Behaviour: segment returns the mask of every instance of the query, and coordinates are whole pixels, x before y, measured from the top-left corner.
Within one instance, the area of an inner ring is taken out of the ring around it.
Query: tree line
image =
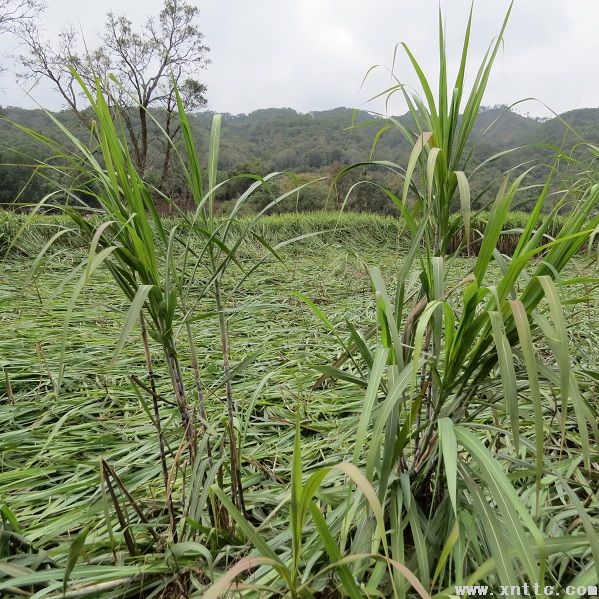
[[[288,109],[266,109],[240,115],[224,115],[219,162],[222,180],[245,173],[264,175],[273,171],[290,171],[289,186],[294,187],[298,179],[305,181],[322,177],[322,181],[305,188],[300,198],[291,198],[278,210],[310,210],[339,207],[346,202],[348,208],[360,211],[393,212],[392,204],[370,184],[358,185],[346,200],[345,194],[356,182],[363,181],[401,188],[400,173],[394,183],[392,175],[380,173],[375,167],[365,167],[338,181],[338,185],[331,188],[331,183],[345,165],[370,160],[391,160],[400,165],[407,165],[411,148],[397,132],[391,131],[381,137],[373,150],[373,139],[376,132],[386,121],[346,107],[304,114]],[[528,177],[532,185],[546,175],[546,164],[551,154],[551,146],[562,146],[567,151],[575,145],[579,137],[567,130],[568,125],[588,141],[599,144],[599,109],[575,110],[544,122],[520,115],[500,106],[481,110],[472,141],[472,165],[479,165],[488,158],[506,150],[521,147],[469,174],[473,197],[480,196],[480,204],[491,199],[503,174],[507,171],[535,167]],[[52,190],[52,176],[37,166],[48,159],[42,148],[17,129],[13,123],[26,125],[51,137],[56,134],[55,126],[43,111],[7,107],[2,109],[3,118],[0,122],[0,202],[6,206],[16,202],[36,202]],[[147,128],[148,144],[144,158],[144,176],[180,204],[185,205],[181,176],[175,168],[164,171],[167,148],[157,124],[169,118],[162,108],[149,110]],[[195,112],[191,119],[191,125],[199,147],[207,147],[212,112]],[[86,139],[85,111],[65,110],[54,115],[60,121]],[[247,182],[240,178],[223,188],[218,197],[224,211],[229,202],[242,193]],[[128,114],[129,127],[139,135],[143,125],[132,108]],[[257,195],[256,206],[268,200],[268,189],[261,200]],[[526,208],[526,193],[522,193],[522,208]],[[399,119],[409,124],[409,116],[405,115]]]

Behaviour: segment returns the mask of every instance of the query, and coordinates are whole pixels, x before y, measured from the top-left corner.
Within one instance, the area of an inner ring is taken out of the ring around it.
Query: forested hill
[[[221,165],[227,169],[260,159],[273,168],[302,170],[320,169],[336,162],[347,164],[368,159],[375,133],[386,122],[382,119],[373,120],[367,113],[341,108],[304,114],[288,108],[259,110],[246,115],[223,115]],[[482,108],[474,131],[473,140],[480,153],[494,153],[512,148],[534,144],[562,145],[565,129],[564,120],[588,141],[599,142],[599,108],[574,110],[551,119],[542,121],[510,111],[505,107]],[[392,160],[405,166],[411,148],[397,131],[390,131],[381,138],[375,151],[375,158]],[[195,117],[195,125],[200,136],[208,136],[212,113],[201,113]],[[397,119],[409,127],[412,121],[408,114]],[[569,133],[570,142],[575,138]]]
[[[272,170],[289,170],[299,173],[317,172],[330,175],[344,165],[369,159],[375,134],[386,122],[382,119],[373,120],[367,113],[341,108],[304,114],[288,108],[258,110],[248,114],[223,116],[219,168],[226,174],[249,171],[264,174]],[[509,154],[475,173],[471,180],[474,193],[485,188],[488,183],[504,172],[525,162],[542,160],[547,151],[542,148],[543,144],[563,145],[572,146],[577,140],[571,132],[565,135],[564,120],[587,141],[599,144],[599,108],[574,110],[548,120],[539,120],[526,117],[500,106],[481,110],[473,135],[474,153],[466,174],[486,158],[507,149],[525,146],[523,150]],[[7,107],[0,110],[5,119],[0,121],[0,163],[27,163],[29,158],[44,158],[44,150],[9,122],[25,125],[50,136],[59,138],[56,128],[42,111]],[[398,130],[391,130],[380,138],[373,155],[373,159],[390,160],[405,167],[411,149]],[[11,202],[32,171],[25,166],[0,166],[0,202]],[[213,113],[203,112],[192,116],[192,125],[200,148],[206,148]],[[84,132],[73,112],[64,111],[55,114],[59,120],[84,137]],[[164,147],[158,140],[151,146],[150,163],[157,171],[162,162]],[[30,185],[28,193],[32,200],[41,192],[42,183]],[[405,115],[397,119],[410,127],[411,116]]]

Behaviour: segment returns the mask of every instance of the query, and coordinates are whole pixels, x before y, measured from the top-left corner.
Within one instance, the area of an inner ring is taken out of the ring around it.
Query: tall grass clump
[[[99,477],[117,524],[113,531],[109,525],[110,551],[116,555],[122,542],[132,563],[150,547],[164,560],[154,573],[168,573],[157,590],[167,596],[187,595],[190,591],[190,573],[175,560],[174,568],[165,564],[175,552],[181,559],[209,551],[197,542],[200,537],[217,546],[234,533],[234,523],[224,505],[231,506],[246,516],[237,424],[238,414],[231,380],[240,374],[243,364],[231,365],[228,320],[233,311],[221,281],[231,264],[241,272],[235,290],[264,259],[249,267],[238,260],[237,252],[246,239],[259,244],[278,259],[277,244],[271,245],[253,230],[261,215],[303,186],[277,197],[271,194],[271,202],[250,219],[238,220],[239,211],[257,189],[269,191],[269,182],[278,172],[262,177],[247,175],[251,183],[226,217],[215,217],[214,198],[218,188],[228,182],[216,183],[221,116],[214,116],[205,167],[195,146],[189,123],[179,97],[178,114],[183,140],[180,146],[167,138],[177,156],[196,209],[191,213],[180,212],[176,223],[167,228],[155,210],[154,197],[159,193],[142,179],[134,165],[121,125],[115,120],[100,85],[93,91],[74,73],[93,113],[92,142],[87,146],[48,113],[64,139],[60,144],[25,127],[20,128],[52,149],[55,160],[47,168],[59,170],[66,185],[34,207],[15,232],[10,247],[32,225],[41,209],[59,195],[63,202],[53,207],[65,214],[73,225],[58,224],[57,230],[39,249],[28,283],[54,244],[66,235],[82,235],[88,244],[87,256],[78,267],[80,275],[65,313],[62,347],[58,372],[52,377],[55,397],[60,400],[67,367],[67,334],[76,301],[99,268],[105,268],[130,305],[108,367],[114,366],[133,331],[139,331],[147,375],[129,374],[130,381],[156,432],[163,483],[161,508],[153,518],[146,514],[110,462],[101,459]],[[220,335],[221,386],[224,391],[225,414],[214,422],[207,420],[206,393],[215,394],[203,384],[202,368],[214,370],[213,363],[201,364],[197,351],[199,341],[191,325],[207,317],[217,318]],[[64,588],[91,530],[84,528],[74,545],[69,564],[63,570]],[[178,412],[180,437],[178,447],[171,447],[164,431],[172,427],[172,407]],[[101,207],[90,217],[89,208],[78,200],[80,193],[91,194]],[[75,584],[94,595],[97,581],[93,576]],[[37,577],[53,590],[57,569]],[[10,589],[31,585],[28,576],[9,582]],[[157,364],[165,366],[171,386],[166,390]],[[147,532],[134,537],[131,519]],[[136,583],[127,593],[140,592],[143,576]],[[213,483],[222,492],[212,495],[207,492]],[[114,569],[114,587],[118,587],[119,569]],[[194,379],[191,386],[185,373],[190,370]],[[182,365],[184,356],[190,361],[188,366]],[[162,356],[156,356],[156,345]]]
[[[374,150],[380,137],[392,131],[398,132],[413,148],[407,165],[399,165],[389,159],[351,165],[342,170],[336,178],[341,178],[353,169],[366,165],[390,170],[401,177],[405,183],[400,193],[386,188],[382,190],[397,207],[404,217],[409,217],[406,212],[408,204],[415,208],[410,212],[427,220],[429,224],[425,234],[430,253],[435,256],[444,256],[450,253],[458,231],[463,228],[464,239],[469,240],[472,207],[489,188],[493,182],[476,197],[472,198],[467,172],[483,165],[472,168],[472,134],[495,60],[500,49],[512,7],[510,3],[497,37],[490,45],[477,71],[470,89],[466,88],[466,73],[468,65],[473,12],[471,8],[463,40],[457,75],[453,84],[449,80],[443,14],[439,11],[438,36],[439,66],[437,92],[435,97],[433,81],[427,76],[407,44],[400,43],[421,89],[414,91],[391,71],[396,83],[371,99],[384,97],[387,104],[398,94],[403,98],[410,114],[410,125],[392,117],[387,118],[388,123],[376,133],[373,145]],[[457,220],[451,217],[458,208],[463,218]],[[486,163],[495,160],[506,152],[487,158]],[[370,121],[358,126],[371,126]]]
[[[409,93],[401,82],[384,93],[402,92],[419,131],[415,133],[393,122],[415,145],[407,167],[376,162],[404,174],[403,196],[381,189],[401,209],[412,246],[402,255],[394,288],[389,290],[377,265],[368,268],[375,297],[376,325],[361,334],[362,322],[346,322],[338,329],[320,307],[304,295],[303,299],[343,349],[335,364],[316,366],[322,374],[314,389],[322,388],[332,379],[354,382],[365,389],[362,409],[354,422],[355,440],[350,462],[342,466],[353,475],[345,493],[332,500],[323,484],[325,473],[301,477],[299,444],[295,449],[289,520],[294,568],[308,568],[318,553],[300,552],[317,538],[337,576],[336,592],[354,598],[371,592],[389,596],[454,596],[457,585],[487,584],[492,591],[525,584],[537,589],[596,584],[599,576],[598,507],[596,489],[599,430],[594,383],[573,367],[566,318],[566,291],[584,282],[597,284],[597,277],[563,277],[572,258],[594,237],[599,226],[599,187],[588,176],[561,193],[561,199],[547,215],[543,213],[559,164],[559,154],[530,214],[521,218],[508,252],[501,253],[502,232],[511,230],[510,210],[528,172],[511,179],[506,175],[481,229],[477,252],[464,276],[450,283],[462,245],[450,246],[461,226],[465,244],[470,238],[470,189],[463,170],[469,159],[467,144],[509,15],[509,9],[497,39],[491,46],[478,71],[470,94],[463,103],[472,14],[468,21],[456,83],[449,93],[443,26],[439,19],[440,76],[438,100],[412,53],[404,46],[422,87],[425,100]],[[291,576],[262,543],[254,542],[255,550],[279,573],[283,588],[289,588]],[[461,218],[451,216],[456,193],[460,196]],[[565,206],[570,210],[559,221],[556,214]],[[415,205],[408,202],[410,190],[418,197]],[[421,160],[420,183],[414,175]],[[248,542],[259,536],[248,530]],[[249,565],[231,571],[238,575]]]
[[[349,477],[345,491],[327,492],[328,466],[304,476],[301,469],[301,443],[295,442],[292,491],[288,499],[292,567],[313,583],[324,572],[336,572],[335,590],[343,596],[357,597],[374,588],[385,596],[454,596],[456,585],[485,584],[495,593],[504,585],[573,586],[595,583],[598,572],[597,520],[599,509],[595,491],[598,431],[595,385],[571,365],[564,293],[588,278],[560,276],[599,224],[599,187],[592,185],[574,199],[577,208],[565,218],[554,240],[545,240],[545,232],[552,226],[553,214],[539,217],[548,194],[547,185],[526,223],[512,258],[502,257],[495,249],[522,178],[503,185],[490,212],[479,254],[457,283],[451,273],[458,258],[433,257],[428,274],[418,269],[418,255],[427,251],[416,242],[401,268],[393,295],[376,265],[368,268],[375,296],[376,326],[370,339],[359,332],[362,322],[344,323],[348,338],[312,300],[303,298],[333,337],[342,341],[343,354],[334,366],[316,366],[323,373],[318,389],[332,379],[352,382],[365,389],[363,404],[350,425],[354,444],[349,460],[337,466]],[[244,534],[255,549],[256,561],[243,561],[222,580],[228,583],[252,566],[262,566],[246,580],[256,584],[267,581],[272,593],[290,589],[293,596],[302,596],[288,564],[272,553],[258,530],[244,526]],[[433,299],[429,300],[421,282],[434,280]],[[270,568],[279,573],[277,585],[268,575]],[[327,564],[322,572],[312,564]]]

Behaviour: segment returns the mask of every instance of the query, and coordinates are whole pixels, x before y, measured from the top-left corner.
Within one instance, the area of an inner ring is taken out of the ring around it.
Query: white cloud
[[[389,83],[389,75],[381,69],[370,76],[364,89],[359,91],[364,74],[374,64],[390,65],[395,44],[406,40],[432,79],[436,79],[438,0],[372,0],[368,3],[358,0],[203,0],[199,2],[201,23],[213,62],[202,75],[208,86],[209,108],[235,113],[273,106],[289,106],[304,111],[324,109],[342,105],[356,106]],[[557,111],[583,106],[599,106],[599,81],[594,77],[599,49],[599,37],[595,34],[599,19],[599,6],[596,0],[516,0],[505,38],[505,45],[498,59],[485,99],[486,104],[509,103],[528,96],[538,97]],[[137,22],[160,9],[161,0],[105,0],[101,3],[81,3],[75,0],[50,0],[44,22],[49,34],[54,34],[69,21],[84,31],[88,41],[101,28],[106,10],[125,13]],[[499,29],[508,0],[476,0],[469,73],[471,78],[486,48]],[[444,0],[441,4],[446,19],[448,48],[452,66],[456,64],[471,0]],[[0,84],[0,104],[30,104],[13,82],[10,74],[4,74]],[[34,95],[43,104],[53,108],[60,107],[60,102],[46,85],[35,90]],[[409,82],[415,82],[403,57],[398,63],[397,72]],[[542,106],[531,104],[522,109],[536,114],[543,113]],[[0,50],[9,51],[11,42],[6,38],[0,40]]]

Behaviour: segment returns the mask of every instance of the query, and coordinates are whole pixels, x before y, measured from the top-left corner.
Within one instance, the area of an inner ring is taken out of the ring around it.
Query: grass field
[[[98,272],[75,307],[67,337],[64,385],[57,399],[53,392],[62,342],[64,315],[75,281],[65,282],[86,253],[68,248],[44,265],[41,276],[27,289],[23,288],[33,264],[33,256],[4,261],[0,287],[0,354],[6,377],[0,383],[0,500],[15,516],[27,551],[46,547],[48,563],[65,564],[74,533],[87,525],[93,526],[85,547],[86,558],[97,563],[106,558],[111,544],[105,515],[109,500],[102,494],[99,459],[109,462],[144,511],[162,510],[155,488],[160,482],[157,435],[129,377],[145,377],[144,357],[134,331],[113,369],[107,367],[128,307],[106,272]],[[369,280],[348,240],[335,242],[329,237],[288,249],[284,265],[272,259],[249,279],[231,306],[232,360],[234,365],[252,357],[234,381],[244,433],[242,453],[248,492],[245,499],[257,516],[269,513],[281,500],[288,487],[296,408],[301,405],[306,464],[345,459],[352,452],[353,418],[360,409],[363,392],[351,385],[336,385],[324,391],[310,391],[318,375],[309,365],[329,362],[339,348],[295,293],[302,290],[336,319],[373,316]],[[205,370],[206,386],[220,390],[218,326],[213,317],[194,324],[199,342],[198,351],[201,362],[215,368]],[[173,409],[165,405],[169,444],[177,449],[180,432]],[[224,415],[221,395],[208,398],[209,420],[218,425]],[[387,266],[390,271],[396,267],[396,245],[390,240]],[[231,563],[225,552],[213,567],[223,571]],[[364,259],[375,250],[375,244],[354,250]],[[193,386],[193,374],[187,369],[187,387]],[[161,373],[165,366],[157,359],[156,370]],[[253,258],[258,249],[254,247],[246,249]],[[143,525],[133,532],[143,536]]]
[[[182,99],[177,95],[178,139],[165,139],[175,153],[190,213],[145,179],[132,157],[117,113],[97,80],[92,89],[74,72],[94,119],[88,144],[56,122],[56,139],[19,126],[50,149],[54,161],[40,170],[51,174],[55,191],[21,216],[1,215],[0,361],[0,595],[51,599],[80,597],[166,599],[232,596],[298,599],[456,597],[460,585],[485,585],[495,596],[510,587],[541,597],[595,594],[599,575],[599,339],[597,246],[599,227],[598,147],[584,142],[574,156],[554,147],[544,184],[530,185],[528,165],[500,176],[497,197],[479,214],[480,197],[472,194],[470,139],[511,7],[468,89],[465,82],[472,14],[467,22],[455,84],[448,80],[443,18],[439,15],[439,85],[431,86],[415,57],[403,46],[423,94],[396,83],[382,95],[403,94],[415,127],[391,120],[374,137],[394,128],[413,148],[406,166],[388,160],[367,164],[391,172],[393,183],[368,188],[393,203],[402,218],[325,213],[268,217],[264,215],[291,199],[299,204],[308,181],[283,191],[270,184],[286,174],[243,175],[243,189],[224,215],[218,207],[221,115],[214,114],[206,152],[197,148]],[[530,214],[512,214],[524,192],[537,196]],[[169,203],[178,218],[165,220],[156,212],[157,197]],[[356,163],[339,171],[331,185],[363,166]],[[90,212],[90,193],[99,209]],[[47,207],[63,217],[43,215]]]
[[[164,518],[158,443],[149,401],[129,379],[133,375],[145,380],[146,368],[137,328],[132,332],[114,366],[108,366],[129,305],[104,271],[99,269],[76,302],[66,337],[64,383],[57,396],[54,391],[63,340],[63,323],[75,281],[74,269],[85,257],[84,251],[66,247],[44,263],[36,280],[27,282],[35,260],[22,253],[4,261],[0,284],[0,359],[6,376],[0,383],[0,495],[5,525],[15,534],[5,545],[3,555],[20,554],[0,567],[0,580],[41,571],[39,582],[32,579],[30,590],[52,588],[52,568],[56,568],[55,593],[78,533],[89,527],[79,562],[70,577],[78,583],[67,596],[77,596],[91,574],[84,564],[96,566],[92,573],[98,596],[125,596],[129,587],[142,587],[147,594],[164,586],[164,577],[175,577],[177,559],[192,572],[199,586],[216,579],[251,549],[243,537],[234,534],[225,542],[208,537],[205,545],[191,546],[145,554],[152,541],[148,526],[132,508],[135,504],[158,531]],[[346,333],[345,319],[368,327],[376,318],[370,281],[363,262],[380,265],[388,281],[396,277],[405,250],[399,238],[376,239],[376,219],[367,243],[368,217],[361,217],[362,237],[358,245],[338,235],[327,234],[292,245],[283,252],[283,264],[271,258],[248,278],[226,306],[231,336],[231,367],[242,366],[231,378],[239,409],[237,420],[246,507],[263,535],[281,549],[286,545],[285,499],[291,483],[296,415],[299,411],[303,469],[307,472],[317,466],[351,461],[356,441],[356,427],[364,402],[364,389],[348,382],[333,382],[318,390],[311,389],[319,374],[312,366],[330,364],[340,350],[337,341],[296,293],[303,293]],[[213,427],[225,427],[225,417],[218,324],[213,314],[193,322],[207,394],[208,420]],[[573,361],[581,371],[599,372],[597,289],[584,302],[571,307],[568,322]],[[102,474],[102,460],[115,471],[132,500],[124,498],[122,490],[116,490],[138,552],[137,556],[127,555],[127,543]],[[176,454],[181,439],[176,407],[163,403],[163,423],[168,451]],[[318,497],[339,503],[347,486],[342,475],[332,476]],[[168,397],[168,384],[158,345],[153,345],[158,392]],[[472,265],[471,260],[457,258],[447,284],[458,282]],[[568,275],[590,274],[586,256],[580,256],[573,264]],[[247,245],[241,253],[249,263],[266,254],[256,245]],[[187,478],[178,477],[173,493],[176,503]],[[185,386],[193,389],[193,371],[185,367]],[[272,574],[256,571],[262,585],[272,583]],[[570,296],[584,295],[584,285],[569,290]],[[211,307],[199,305],[198,318]],[[487,422],[490,415],[482,415],[480,424]],[[181,362],[188,365],[188,355],[182,355]],[[571,530],[578,528],[572,517]]]

